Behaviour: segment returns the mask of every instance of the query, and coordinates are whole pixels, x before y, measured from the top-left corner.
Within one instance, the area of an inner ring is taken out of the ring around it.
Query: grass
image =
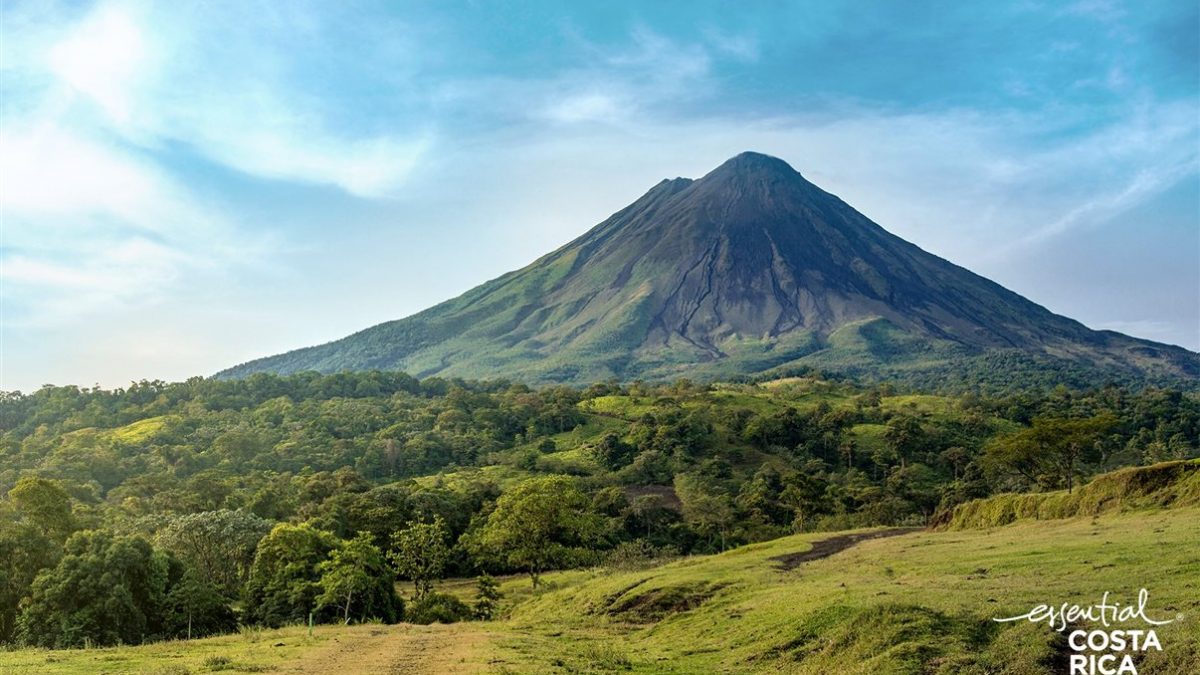
[[[850,428],[850,434],[855,443],[856,451],[868,454],[883,449],[887,446],[885,435],[887,429],[886,425],[878,424],[857,424]]]
[[[494,482],[502,489],[506,489],[536,474],[532,472],[504,465],[491,465],[489,466],[464,468],[459,470],[418,477],[412,480],[424,487],[439,486],[455,489],[460,486],[465,486],[474,481],[481,480],[490,480]]]
[[[193,641],[168,641],[139,646],[66,650],[25,649],[0,653],[0,671],[8,675],[21,675],[39,673],[60,673],[64,675],[79,675],[141,673],[158,675],[217,672],[239,673],[276,671],[285,665],[296,661],[316,648],[337,638],[345,629],[329,627],[317,627],[312,638],[308,637],[306,628],[290,627],[277,630],[246,630],[241,633]]]
[[[779,571],[769,558],[803,549],[824,535],[801,535],[745,547],[717,556],[687,559],[650,570],[616,574],[597,571],[585,581],[538,595],[514,607],[507,629],[524,635],[520,642],[502,643],[498,658],[512,662],[515,672],[567,672],[555,662],[569,663],[578,643],[593,642],[621,648],[634,672],[957,673],[1046,673],[1055,655],[1054,634],[1042,625],[993,623],[992,617],[1017,615],[1042,602],[1093,604],[1108,590],[1114,599],[1132,599],[1143,586],[1151,592],[1148,611],[1164,615],[1182,612],[1184,619],[1159,630],[1165,651],[1146,655],[1144,672],[1190,674],[1200,662],[1200,552],[1193,540],[1200,509],[1188,507],[1157,512],[1120,513],[1104,517],[1022,522],[1004,528],[948,532],[926,532],[864,542],[834,557],[806,563],[792,572]],[[685,597],[717,579],[724,585],[649,622],[617,610],[639,603],[638,598]]]
[[[140,420],[111,431],[113,438],[121,442],[129,444],[145,442],[166,427],[168,423],[174,421],[171,416],[160,416]]]

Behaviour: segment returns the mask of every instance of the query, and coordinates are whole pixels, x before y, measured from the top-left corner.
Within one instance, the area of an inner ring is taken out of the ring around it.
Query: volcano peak
[[[745,151],[727,160],[707,175],[710,176],[740,175],[755,174],[771,174],[783,177],[791,177],[801,175],[795,169],[782,159],[762,153],[750,151]]]

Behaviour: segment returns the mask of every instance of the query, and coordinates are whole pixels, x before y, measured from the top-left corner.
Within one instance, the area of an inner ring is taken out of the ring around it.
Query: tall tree
[[[555,475],[528,479],[500,496],[494,509],[483,526],[470,541],[470,546],[480,554],[498,559],[503,563],[527,571],[535,588],[542,572],[582,557],[604,528],[602,519],[590,510],[590,501],[571,477]]]
[[[26,476],[18,481],[8,494],[8,499],[19,514],[47,535],[61,543],[75,530],[75,522],[72,512],[70,496],[56,481],[34,476]]]
[[[275,626],[307,620],[309,613],[317,610],[316,597],[321,590],[318,584],[321,575],[317,568],[339,544],[333,535],[306,525],[279,524],[259,544],[243,593],[247,619],[251,622]]]
[[[192,568],[188,568],[166,596],[166,636],[190,639],[234,631],[237,625],[236,616],[221,592]]]
[[[402,610],[394,588],[394,574],[387,564],[383,552],[374,544],[372,535],[367,532],[361,532],[351,540],[342,542],[330,552],[329,558],[318,565],[320,594],[316,599],[318,608],[335,605],[340,611],[344,623],[350,623],[352,610],[356,610],[360,621],[374,617],[390,624],[398,620]]]
[[[241,511],[221,510],[173,517],[167,526],[160,530],[156,539],[158,545],[170,551],[189,565],[202,580],[218,588],[229,597],[235,596],[248,576],[258,543],[271,529],[270,522],[251,513]]]
[[[393,534],[392,542],[393,548],[389,555],[399,575],[413,581],[415,598],[419,600],[431,590],[434,582],[441,578],[450,554],[448,543],[449,533],[441,516],[435,516],[431,523],[414,522],[408,527]]]
[[[734,521],[735,513],[731,497],[712,481],[696,474],[684,474],[676,475],[674,486],[681,503],[684,519],[704,535],[719,539],[720,549],[725,551],[729,530]]]
[[[1044,487],[1065,487],[1071,493],[1081,463],[1096,444],[1115,423],[1115,419],[1108,413],[1089,418],[1075,419],[1040,417],[1034,419],[1031,426],[993,439],[985,449],[984,461],[986,466],[995,473],[1015,474]]]

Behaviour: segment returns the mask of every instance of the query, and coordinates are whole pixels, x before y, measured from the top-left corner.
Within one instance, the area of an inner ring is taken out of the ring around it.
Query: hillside
[[[444,588],[475,603],[480,572],[510,576],[504,585],[513,623],[467,628],[473,637],[454,660],[486,654],[497,663],[573,668],[587,659],[656,667],[658,656],[707,672],[719,653],[691,654],[654,642],[650,624],[673,625],[675,614],[728,623],[730,612],[749,618],[746,628],[781,620],[760,589],[793,592],[774,566],[796,568],[803,580],[829,557],[926,536],[910,533],[932,521],[962,527],[1083,514],[1106,518],[1134,508],[1150,524],[1164,505],[1195,512],[1200,398],[1176,391],[1103,389],[994,397],[917,395],[814,378],[786,378],[758,384],[593,385],[584,389],[412,378],[398,372],[375,372],[136,384],[123,391],[58,387],[0,397],[0,642],[7,649],[162,644],[137,653],[172,659],[173,641],[243,630],[252,644],[226,637],[205,655],[230,659],[199,671],[275,665],[319,647],[325,664],[348,645],[285,632],[263,641],[261,632],[304,622],[467,620],[479,610],[438,592],[415,597],[424,575],[465,578]],[[467,634],[384,628],[357,633],[363,662],[395,665],[396,647],[428,664],[446,664],[441,637]],[[947,659],[977,623],[962,623],[944,606],[907,599],[895,621],[949,629]],[[751,657],[754,644],[775,645],[792,633],[791,622],[745,635],[719,622],[721,652]],[[582,653],[566,627],[632,638]],[[563,595],[524,615],[524,599],[546,598],[536,579],[564,592],[582,581],[581,596]],[[1112,472],[1067,495],[1055,490],[1107,471],[1153,462],[1155,466]],[[843,531],[878,526],[897,534],[886,541]],[[839,633],[868,614],[826,617]],[[929,544],[963,542],[957,531],[932,533]],[[987,551],[951,547],[939,551],[973,560]],[[651,577],[634,573],[682,557]],[[129,651],[86,652],[118,662]],[[755,655],[755,664],[785,659],[775,652]],[[356,583],[352,595],[333,595],[345,583]],[[871,589],[899,597],[887,584]]]
[[[506,377],[529,382],[581,382],[689,377],[720,379],[812,367],[871,380],[896,379],[924,386],[948,388],[1102,384],[1107,381],[1196,385],[1200,380],[1200,356],[1184,349],[1090,329],[892,235],[842,201],[812,184],[780,159],[743,152],[700,179],[666,179],[636,201],[574,241],[528,265],[411,317],[375,326],[338,341],[249,362],[222,372],[219,377],[243,377],[251,373],[399,369],[421,376]]]
[[[435,626],[318,626],[310,639],[302,627],[140,647],[63,651],[24,650],[0,653],[0,669],[10,673],[171,672],[244,672],[317,673],[334,665],[345,675],[402,669],[414,673],[706,673],[710,672],[1036,674],[1062,673],[1064,641],[1044,624],[992,622],[993,618],[1017,615],[1044,601],[1092,604],[1108,591],[1114,600],[1128,601],[1143,587],[1149,590],[1148,615],[1180,618],[1158,630],[1164,650],[1134,653],[1140,672],[1162,675],[1188,675],[1200,665],[1200,633],[1193,629],[1200,612],[1198,564],[1194,533],[1200,510],[1183,506],[1049,521],[1023,521],[1004,527],[945,532],[923,531],[857,542],[845,549],[788,568],[787,557],[852,533],[803,534],[746,546],[720,554],[628,569],[602,568],[549,574],[542,589],[532,593],[525,577],[503,583],[508,608],[504,620]]]
[[[1200,506],[1200,460],[1157,463],[1146,467],[1132,467],[1100,475],[1075,492],[1008,493],[966,502],[942,513],[932,526],[945,529],[973,529],[1000,526],[1022,520],[1050,520],[1081,516],[1094,516],[1106,513],[1159,507]]]

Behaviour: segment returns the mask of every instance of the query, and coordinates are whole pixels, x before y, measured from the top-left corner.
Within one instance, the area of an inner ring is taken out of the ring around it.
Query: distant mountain
[[[1200,356],[1181,348],[1090,329],[892,235],[836,197],[813,185],[780,159],[749,152],[734,157],[700,179],[666,179],[630,205],[574,241],[528,265],[410,317],[381,324],[333,342],[252,361],[218,373],[219,377],[239,377],[259,372],[401,369],[419,376],[504,377],[533,382],[588,382],[606,379],[722,378],[800,372],[805,366],[866,379],[895,379],[929,387],[1097,384],[1109,381],[1195,386],[1200,380]]]

